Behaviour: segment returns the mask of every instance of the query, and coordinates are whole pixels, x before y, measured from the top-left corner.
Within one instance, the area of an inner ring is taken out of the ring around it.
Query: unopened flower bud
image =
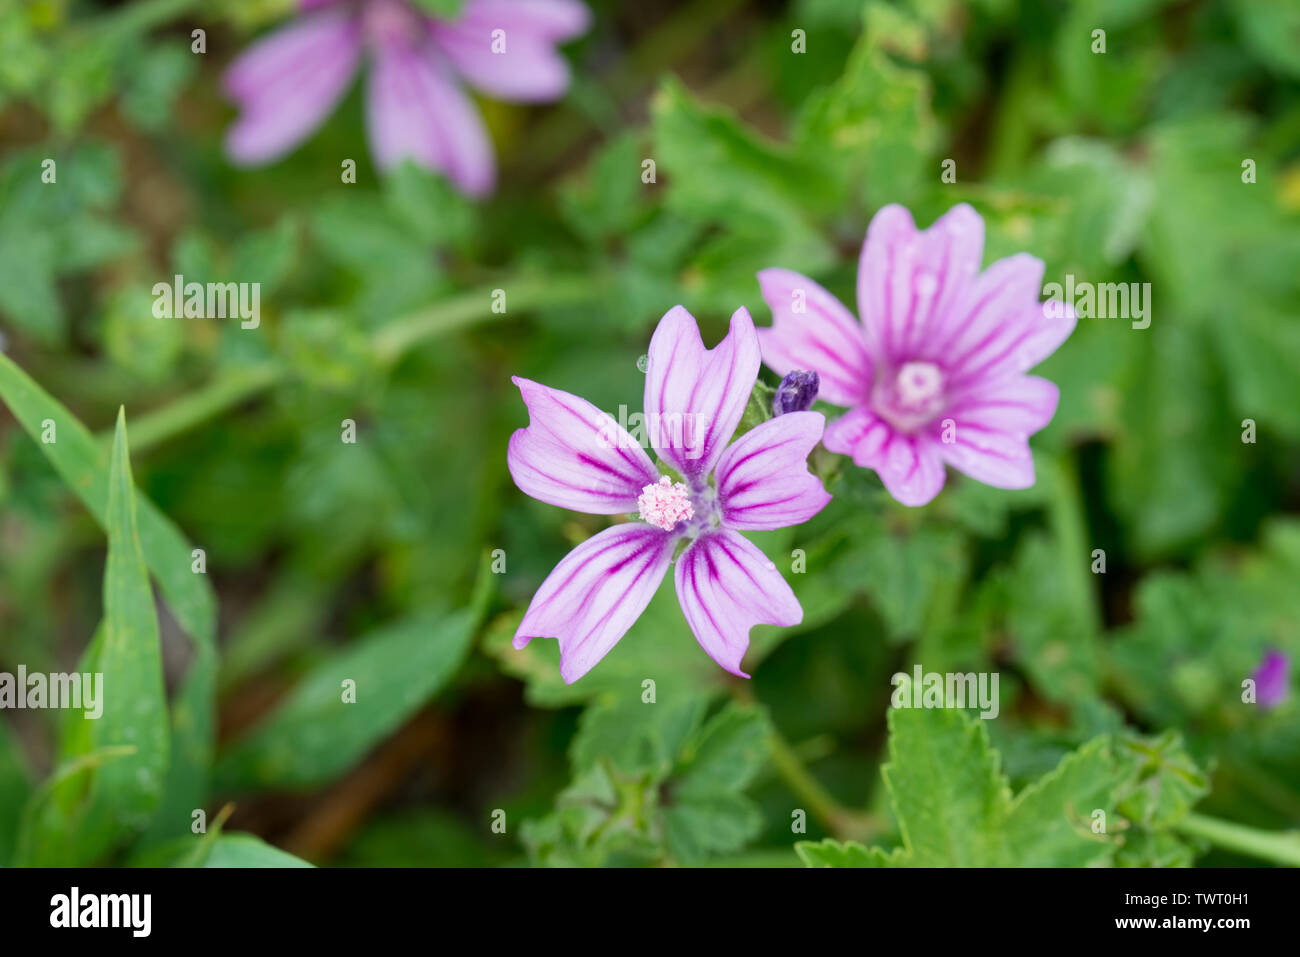
[[[813,404],[819,392],[819,377],[817,371],[801,371],[797,370],[789,373],[783,377],[773,397],[773,411],[776,416],[791,412],[808,410]]]

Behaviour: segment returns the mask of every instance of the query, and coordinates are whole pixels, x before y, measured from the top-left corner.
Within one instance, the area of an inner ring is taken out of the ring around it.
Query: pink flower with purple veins
[[[971,206],[960,203],[924,231],[918,231],[908,210],[895,204],[881,209],[871,222],[861,254],[857,282],[858,318],[816,282],[785,269],[768,269],[758,274],[762,295],[774,314],[774,326],[759,331],[764,362],[779,374],[802,368],[820,374],[820,399],[851,410],[826,428],[824,446],[878,472],[888,492],[903,505],[920,506],[932,500],[943,486],[947,464],[988,485],[1011,489],[1031,487],[1036,477],[1027,438],[1050,422],[1058,403],[1058,389],[1051,381],[1025,373],[1060,347],[1075,327],[1074,310],[1064,303],[1040,304],[1043,261],[1023,253],[999,260],[981,272],[985,224]]]
[[[513,646],[522,650],[534,636],[558,638],[563,679],[570,684],[598,664],[641,615],[663,580],[679,544],[686,545],[675,561],[674,581],[680,606],[700,646],[726,671],[748,678],[740,669],[753,624],[789,626],[802,622],[802,607],[772,561],[738,532],[781,528],[805,522],[824,507],[831,497],[807,468],[807,456],[820,440],[826,420],[819,412],[797,411],[774,417],[731,442],[753,388],[761,362],[758,338],[748,311],[741,307],[732,317],[728,335],[714,350],[705,349],[695,319],[680,305],[663,316],[650,342],[644,397],[646,432],[652,448],[677,477],[662,474],[645,450],[616,420],[576,396],[515,376],[531,418],[529,426],[514,432],[508,447],[508,467],[519,489],[542,502],[592,514],[630,514],[638,518],[601,531],[568,554],[541,584],[515,633]]]
[[[555,50],[557,44],[585,32],[590,20],[588,8],[576,0],[468,0],[457,20],[441,21],[427,16],[409,0],[301,0],[302,17],[257,42],[229,65],[223,87],[242,112],[226,139],[227,152],[235,163],[253,165],[274,161],[294,148],[320,125],[347,90],[364,54],[370,61],[366,92],[368,136],[376,166],[386,171],[405,159],[445,174],[461,191],[474,196],[490,192],[495,182],[495,161],[490,140],[476,107],[459,82],[462,78],[488,95],[508,101],[545,101],[561,97],[569,82],[568,64]]]

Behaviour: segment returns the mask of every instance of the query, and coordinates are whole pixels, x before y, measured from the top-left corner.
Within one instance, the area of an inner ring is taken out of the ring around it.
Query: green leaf
[[[110,465],[108,451],[99,445],[83,424],[6,356],[0,354],[0,397],[73,493],[77,495],[102,528],[106,526]],[[216,599],[206,577],[192,573],[192,547],[173,523],[143,496],[134,496],[139,541],[150,572],[155,576],[169,607],[184,630],[200,645],[214,646],[216,623]],[[42,441],[46,421],[54,424],[56,441]]]
[[[170,737],[159,633],[152,591],[137,530],[135,495],[129,460],[124,410],[119,411],[114,438],[107,509],[108,553],[104,581],[105,630],[95,666],[103,673],[103,714],[91,727],[90,740],[96,749],[127,745],[136,749],[133,755],[104,766],[96,775],[91,798],[101,800],[124,831],[138,831],[146,827],[162,797],[169,756]]]
[[[252,834],[236,833],[222,833],[215,828],[207,834],[175,840],[151,849],[149,853],[136,858],[130,863],[138,867],[266,868],[311,868],[313,865],[273,846]]]
[[[841,202],[861,191],[872,206],[905,201],[925,182],[935,180],[941,171],[927,161],[937,142],[937,130],[930,108],[930,80],[922,70],[898,66],[890,56],[897,52],[917,62],[927,57],[925,30],[901,10],[872,1],[864,9],[864,29],[841,78],[831,88],[808,99],[795,136],[799,153],[820,166],[821,176],[836,184]]]
[[[857,868],[876,868],[888,866],[889,855],[878,848],[868,848],[857,842],[841,843],[829,838],[818,842],[797,842],[794,850],[807,867]]]
[[[305,677],[267,719],[239,741],[218,763],[217,777],[219,788],[239,791],[259,787],[306,788],[325,783],[344,773],[434,696],[457,671],[466,654],[482,616],[492,577],[484,570],[470,607],[448,614],[422,612],[366,636],[334,654]]]
[[[727,110],[700,105],[678,81],[667,80],[652,102],[656,175],[664,180],[667,207],[676,217],[717,227],[690,259],[690,267],[679,284],[713,308],[731,310],[752,293],[755,272],[774,265],[815,274],[833,265],[836,256],[821,232],[808,218],[814,210],[831,208],[836,200],[817,166],[787,150],[765,141]]]
[[[1114,850],[1113,843],[1103,834],[1094,834],[1091,828],[1098,810],[1103,811],[1109,824],[1114,824],[1116,799],[1116,764],[1110,740],[1104,737],[1092,740],[1064,758],[1055,770],[1036,781],[1017,796],[1012,806],[1007,826],[1009,855],[1017,866],[1052,867],[1077,867],[1090,866],[1105,861]]]
[[[735,792],[681,796],[663,810],[663,824],[666,845],[675,860],[683,864],[693,864],[710,854],[728,853],[741,849],[762,830],[763,820],[760,810],[749,798]]]
[[[1300,7],[1287,2],[1261,3],[1251,0],[1232,0],[1228,5],[1232,12],[1246,46],[1263,62],[1273,69],[1300,79]]]
[[[1125,816],[1147,828],[1165,828],[1178,823],[1209,790],[1209,779],[1185,751],[1179,733],[1167,731],[1153,739],[1143,739],[1131,734],[1121,735],[1118,744],[1119,758],[1128,776],[1128,783],[1120,805]]]
[[[393,216],[408,227],[421,243],[432,245],[461,242],[470,234],[474,226],[472,205],[445,178],[417,165],[408,159],[389,172],[384,181],[384,201]]]
[[[195,644],[195,656],[173,703],[172,760],[158,827],[164,834],[181,833],[188,825],[190,809],[200,806],[206,791],[215,734],[216,598],[206,576],[192,572],[192,548],[178,528],[143,495],[134,495],[136,531],[145,562],[157,582],[173,616]],[[0,354],[0,395],[24,430],[32,437],[55,470],[101,526],[107,528],[109,457],[82,423],[5,356]],[[54,442],[41,441],[50,422],[55,427]]]
[[[0,867],[10,861],[15,849],[21,813],[31,791],[31,777],[17,740],[13,737],[5,723],[0,723]]]
[[[550,865],[600,865],[665,863],[697,864],[710,855],[737,851],[760,832],[764,821],[758,808],[743,792],[768,760],[770,726],[765,712],[757,707],[730,704],[701,725],[706,706],[703,696],[672,703],[616,703],[611,695],[587,708],[571,752],[575,780],[557,799],[555,813],[544,819],[525,822],[524,840],[534,861]]]
[[[1113,863],[1120,848],[1132,844],[1127,861],[1139,860],[1147,850],[1169,859],[1181,859],[1174,841],[1158,837],[1177,824],[1207,789],[1204,776],[1171,733],[1152,740],[1104,734],[1085,743],[1014,797],[981,721],[957,709],[894,709],[888,713],[890,762],[882,769],[903,844],[894,852],[828,843],[799,845],[800,856],[811,866],[1083,867]]]
[[[90,808],[89,802],[83,802],[71,812],[59,806],[60,795],[70,793],[83,794],[93,783],[92,779],[97,769],[134,756],[137,750],[132,746],[113,746],[80,754],[60,764],[53,773],[32,792],[22,812],[13,866],[69,866],[83,864],[103,852],[103,820],[93,820],[93,836],[89,837],[89,847],[69,847],[70,843],[80,844],[88,835],[76,826]]]
[[[203,865],[206,868],[309,868],[313,865],[266,843],[253,834],[223,834],[214,844]]]
[[[998,755],[991,748],[983,724],[954,709],[891,709],[888,716],[890,735],[890,761],[882,770],[895,812],[905,848],[915,866],[1001,866],[1006,858],[1001,827],[1010,803],[1010,786],[1000,771]]]
[[[125,85],[121,102],[124,110],[134,123],[143,129],[157,132],[165,129],[171,120],[174,104],[195,70],[196,57],[188,50],[172,41],[152,44],[135,57],[125,75]]]
[[[584,771],[604,760],[628,775],[647,774],[661,778],[670,772],[686,740],[701,722],[707,701],[704,696],[693,696],[682,701],[644,702],[638,699],[625,703],[610,695],[597,700],[584,710],[579,720],[579,729],[570,748],[571,763],[575,771]]]
[[[770,728],[764,713],[756,708],[730,704],[717,714],[683,750],[679,765],[674,773],[676,795],[704,795],[743,791],[767,762]]]

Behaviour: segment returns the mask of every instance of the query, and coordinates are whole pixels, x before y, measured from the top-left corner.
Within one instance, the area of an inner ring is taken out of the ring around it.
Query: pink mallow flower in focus
[[[806,457],[821,438],[825,422],[822,413],[799,410],[770,419],[731,442],[754,385],[761,362],[758,338],[747,309],[734,313],[727,337],[713,350],[705,350],[695,319],[679,305],[661,319],[650,344],[644,396],[646,435],[656,453],[681,479],[661,474],[639,443],[613,418],[576,396],[515,376],[530,416],[530,426],[515,432],[508,445],[508,467],[519,489],[540,501],[587,514],[634,514],[638,520],[614,525],[579,545],[556,566],[537,591],[513,638],[520,650],[534,637],[557,637],[560,645],[562,679],[571,684],[598,663],[641,615],[665,576],[679,542],[687,544],[675,561],[675,588],[684,616],[703,649],[726,671],[748,678],[739,668],[755,623],[789,626],[802,622],[802,607],[774,564],[738,531],[781,528],[807,521],[831,500],[818,478],[808,473]]]
[[[320,125],[347,90],[364,54],[370,61],[365,93],[370,147],[377,166],[385,171],[407,157],[423,167],[443,172],[464,193],[481,196],[493,188],[496,172],[492,145],[476,106],[460,85],[461,79],[492,97],[517,101],[542,101],[560,98],[569,83],[568,67],[555,45],[586,31],[590,12],[579,0],[468,0],[456,21],[431,19],[409,0],[301,0],[302,17],[265,37],[241,54],[226,71],[223,87],[242,113],[225,138],[227,151],[234,162],[251,166],[275,160],[294,148]]]
[[[1041,260],[1023,253],[998,260],[981,273],[984,221],[968,204],[953,207],[927,230],[917,231],[909,211],[895,204],[881,209],[870,224],[860,258],[857,282],[858,318],[816,282],[786,269],[768,269],[758,274],[763,297],[773,312],[774,326],[758,331],[765,363],[780,374],[803,368],[820,374],[820,399],[851,410],[826,428],[824,446],[878,472],[889,494],[904,505],[919,506],[931,501],[944,485],[947,464],[990,486],[1013,489],[1031,487],[1036,477],[1027,438],[1050,422],[1058,403],[1058,388],[1050,381],[1024,373],[1056,350],[1075,328],[1075,313],[1069,304],[1038,302],[1044,268]]]

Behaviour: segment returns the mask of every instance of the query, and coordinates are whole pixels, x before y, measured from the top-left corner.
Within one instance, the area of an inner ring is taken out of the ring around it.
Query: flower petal
[[[838,300],[817,283],[797,273],[782,269],[767,269],[757,274],[762,294],[773,315],[773,327],[758,330],[763,360],[773,371],[783,375],[795,370],[814,370],[820,379],[819,397],[833,404],[852,407],[869,395],[874,371],[862,326]]]
[[[851,456],[855,464],[876,470],[889,493],[902,504],[910,506],[925,505],[937,495],[945,480],[944,464],[939,449],[939,442],[931,435],[923,433],[908,435],[900,433],[865,407],[858,407],[829,425],[824,433],[823,444],[830,451]]]
[[[469,83],[488,94],[501,100],[530,102],[552,100],[561,96],[568,87],[570,74],[567,60],[557,52],[549,41],[516,32],[507,34],[502,52],[494,52],[493,29],[460,22],[455,24],[433,23],[432,33],[442,50]]]
[[[561,656],[560,673],[567,684],[579,679],[604,657],[641,615],[662,581],[670,563],[675,537],[643,523],[626,523],[607,528],[571,551],[554,569],[535,594],[513,638],[514,648],[523,649],[533,637],[554,637],[559,640]]]
[[[690,479],[700,480],[707,477],[737,427],[757,377],[761,360],[758,339],[748,312],[743,306],[732,315],[729,334],[715,349],[705,350],[695,319],[679,304],[669,311],[659,323],[650,343],[644,403],[650,441],[658,454]]]
[[[361,47],[360,30],[355,18],[346,10],[329,10],[311,14],[263,38],[241,54],[227,69],[222,81],[228,96],[242,107],[241,116],[229,130],[225,140],[227,153],[235,163],[250,165],[272,161],[295,147],[323,121],[345,92],[358,64]]]
[[[1041,377],[1017,375],[969,394],[946,410],[944,417],[952,419],[951,442],[940,440],[939,451],[946,462],[980,482],[999,488],[1018,489],[1033,486],[1035,479],[1034,465],[1028,442],[1028,436],[1044,427],[1054,415],[1060,392],[1055,384]]]
[[[378,43],[367,86],[369,140],[377,165],[386,171],[406,157],[425,167],[445,173],[463,192],[475,196],[490,192],[495,182],[495,160],[491,143],[475,106],[449,75],[447,65],[439,60],[432,48],[417,48],[402,40],[389,40]]]
[[[637,511],[637,500],[644,486],[658,480],[658,473],[645,450],[610,416],[580,397],[514,376],[530,415],[530,426],[516,431],[508,442],[507,465],[518,487],[535,499],[564,508],[594,514],[617,514]]]
[[[859,312],[874,353],[895,364],[921,357],[943,359],[935,350],[947,336],[945,327],[978,274],[983,252],[984,229],[982,218],[967,204],[957,204],[924,231],[917,231],[908,210],[898,205],[883,207],[872,220],[860,256],[858,280]]]
[[[783,414],[758,425],[728,447],[717,462],[716,479],[724,524],[730,527],[751,530],[783,528],[806,521],[821,510],[831,499],[819,479],[807,470],[807,456],[821,439],[825,424],[824,416],[818,412],[803,411]]]
[[[508,37],[517,34],[554,42],[566,40],[586,32],[591,23],[591,13],[587,6],[577,0],[468,0],[459,19],[455,23],[459,26],[485,27],[489,32],[493,29],[506,29]]]
[[[803,612],[790,587],[766,555],[742,536],[725,528],[720,528],[698,537],[676,560],[675,581],[679,602],[696,639],[713,660],[726,670],[741,677],[750,677],[739,668],[749,644],[749,630],[756,624],[787,626],[799,624],[803,618]]]
[[[1055,351],[1073,331],[1076,321],[1074,309],[1068,304],[1039,301],[1044,267],[1042,261],[1022,252],[995,262],[978,277],[953,313],[958,317],[942,347],[951,387],[958,390],[979,382],[995,381],[1031,368]]]

